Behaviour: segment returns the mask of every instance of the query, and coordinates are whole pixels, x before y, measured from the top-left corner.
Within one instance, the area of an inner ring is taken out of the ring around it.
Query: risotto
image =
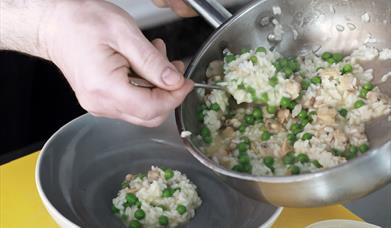
[[[255,49],[243,49],[239,55],[224,50],[224,61],[212,61],[205,73],[209,84],[219,84],[227,90],[197,91],[203,102],[197,110],[197,117],[203,125],[200,132],[196,137],[203,142],[202,149],[206,155],[218,163],[234,171],[258,175],[292,175],[316,171],[342,164],[369,150],[369,145],[365,130],[365,123],[370,120],[391,113],[390,98],[381,92],[378,87],[371,82],[373,75],[373,69],[365,69],[359,64],[363,61],[376,60],[381,61],[378,49],[364,46],[354,51],[350,56],[344,56],[340,53],[325,52],[320,57],[312,53],[305,56],[287,58],[274,51],[270,51],[262,47]]]
[[[118,193],[117,197],[113,199],[113,213],[117,214],[129,228],[150,227],[175,227],[190,220],[195,214],[195,210],[200,206],[202,202],[196,191],[197,187],[183,174],[178,171],[170,169],[161,169],[157,167],[153,167],[148,171],[147,175],[139,174],[136,175],[128,174],[122,184],[122,188]]]

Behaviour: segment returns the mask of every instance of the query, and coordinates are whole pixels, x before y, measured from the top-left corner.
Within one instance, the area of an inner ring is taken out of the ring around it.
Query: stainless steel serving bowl
[[[265,0],[255,1],[231,17],[227,11],[212,0],[186,0],[214,26],[218,28],[200,50],[187,69],[186,77],[198,82],[204,81],[206,68],[211,61],[223,58],[222,51],[225,47],[237,53],[243,47],[254,48],[258,46],[270,47],[275,46],[276,50],[285,55],[296,55],[301,52],[312,51],[339,51],[347,54],[364,43],[370,37],[375,38],[377,42],[368,44],[379,48],[391,48],[391,0],[370,1],[366,0],[297,0],[293,1],[283,0]],[[372,148],[368,153],[340,166],[314,173],[281,177],[255,176],[233,172],[224,168],[208,158],[199,148],[201,142],[192,137],[182,139],[187,148],[200,162],[220,175],[229,185],[250,197],[277,205],[291,207],[311,207],[343,202],[362,197],[390,182],[391,178],[391,124],[385,116],[367,125],[367,133]],[[195,135],[200,131],[200,126],[196,119],[196,108],[200,102],[196,92],[192,92],[176,111],[177,124],[179,131],[191,131]],[[278,43],[268,40],[268,34],[272,34],[273,26],[264,22],[273,17],[272,6],[279,6],[283,13],[276,17],[283,26],[285,31],[282,41]],[[391,63],[390,60],[379,63],[368,63],[367,67],[373,67],[375,76],[374,81],[387,95],[391,96],[391,80],[381,84],[379,82],[382,75],[391,69]],[[361,18],[366,12],[370,18],[369,22]],[[298,33],[296,40],[294,30]]]

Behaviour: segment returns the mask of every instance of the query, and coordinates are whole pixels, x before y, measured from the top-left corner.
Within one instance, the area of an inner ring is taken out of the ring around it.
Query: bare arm
[[[166,56],[165,43],[161,40],[157,40],[151,43],[144,37],[131,16],[121,9],[111,3],[101,0],[0,0],[1,5],[0,20],[0,48],[19,51],[44,58],[54,62],[61,70],[72,87],[82,107],[94,115],[120,119],[136,124],[150,127],[158,125],[164,121],[172,110],[182,102],[185,97],[192,89],[192,82],[183,78],[183,64],[179,62],[169,62]],[[132,86],[128,81],[129,68],[145,79],[155,84],[156,88],[151,90]]]
[[[26,53],[48,59],[46,48],[41,34],[40,33],[41,29],[40,26],[48,15],[54,4],[53,0],[44,1],[40,0],[31,0],[27,1],[19,0],[0,0],[0,49],[14,50]]]

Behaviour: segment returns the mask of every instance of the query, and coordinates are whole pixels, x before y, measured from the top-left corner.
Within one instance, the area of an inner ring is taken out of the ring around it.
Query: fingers
[[[167,7],[168,5],[166,1],[167,0],[153,0],[154,4],[159,7]]]
[[[167,1],[169,6],[173,9],[176,14],[181,17],[192,17],[197,15],[195,11],[190,8],[183,0],[165,0]]]
[[[184,82],[183,75],[179,72],[177,70],[175,66],[169,62],[165,54],[166,52],[165,46],[163,41],[159,39],[154,41],[153,44],[144,37],[140,31],[134,32],[135,28],[123,31],[120,35],[116,34],[118,50],[127,58],[131,66],[132,70],[136,72],[140,76],[162,89],[171,91],[181,88]]]
[[[153,0],[156,6],[161,7],[170,7],[178,16],[183,17],[192,17],[197,15],[197,13],[193,10],[182,0]]]
[[[173,61],[172,63],[177,69],[180,73],[184,74],[185,70],[185,66],[183,62],[181,61]]]
[[[167,53],[166,46],[163,40],[161,39],[156,39],[152,41],[152,43],[155,47],[163,56],[167,56]]]

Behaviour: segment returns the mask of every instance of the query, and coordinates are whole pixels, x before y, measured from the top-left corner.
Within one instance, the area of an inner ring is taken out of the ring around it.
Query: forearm
[[[48,15],[53,7],[55,0],[0,0],[0,49],[13,50],[18,51],[48,59],[48,56],[44,39],[42,32],[42,26]]]

